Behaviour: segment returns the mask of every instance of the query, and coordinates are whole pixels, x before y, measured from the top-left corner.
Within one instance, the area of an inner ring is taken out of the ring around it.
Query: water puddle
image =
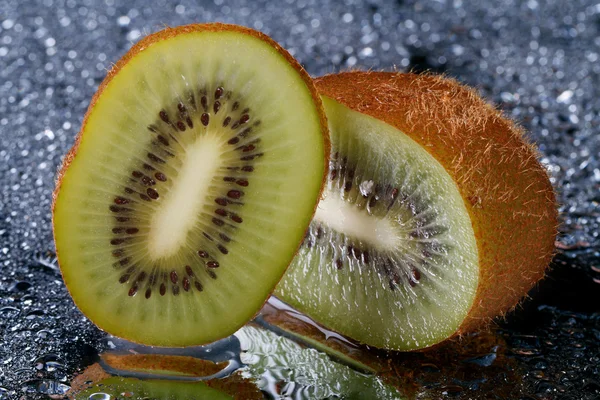
[[[506,398],[529,399],[566,394],[575,382],[584,382],[585,391],[600,392],[597,376],[600,363],[596,352],[599,337],[597,314],[561,311],[547,296],[543,285],[536,294],[544,303],[526,303],[520,313],[516,313],[498,327],[444,343],[430,350],[408,353],[383,351],[359,344],[325,328],[276,298],[271,298],[253,321],[231,336],[206,346],[183,348],[146,347],[106,335],[94,328],[84,316],[72,321],[78,327],[67,329],[58,322],[57,312],[31,294],[37,282],[25,276],[4,286],[10,295],[0,308],[0,321],[10,322],[8,333],[12,343],[29,342],[41,349],[24,362],[20,352],[7,353],[0,362],[19,367],[10,371],[11,376],[21,377],[17,390],[8,382],[0,382],[0,399],[74,399],[97,400],[161,398],[161,393],[173,392],[180,398],[208,398],[279,399],[355,399]],[[573,271],[561,282],[582,288],[583,277],[590,275],[582,269]],[[49,255],[43,267],[50,275],[54,274],[54,260]],[[52,294],[62,284],[58,275],[48,289]],[[56,307],[65,315],[68,301],[58,301]],[[545,286],[555,290],[556,282],[550,280]],[[566,257],[557,257],[556,262],[564,261]],[[592,296],[592,292],[586,289],[585,296]],[[560,354],[574,355],[563,359]]]

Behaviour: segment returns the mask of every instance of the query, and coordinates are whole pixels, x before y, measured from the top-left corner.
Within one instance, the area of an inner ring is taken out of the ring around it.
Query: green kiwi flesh
[[[332,144],[329,176],[322,199],[299,252],[275,292],[277,296],[325,326],[360,342],[381,348],[408,350],[429,347],[454,334],[468,313],[475,297],[478,284],[478,250],[470,218],[457,186],[443,166],[418,144],[398,129],[374,118],[354,111],[327,97],[323,97],[330,128]]]
[[[74,400],[103,400],[107,399],[116,400],[145,400],[149,399],[158,400],[190,400],[211,399],[220,400],[233,399],[233,397],[216,389],[212,388],[201,382],[190,383],[162,380],[141,380],[130,378],[111,377],[101,381],[92,387],[88,389],[73,395]]]
[[[78,307],[99,327],[116,336],[147,345],[180,346],[204,344],[230,335],[255,315],[281,277],[298,248],[316,206],[325,173],[326,138],[321,106],[310,78],[288,54],[263,35],[245,28],[216,24],[205,28],[186,27],[169,31],[134,48],[108,77],[91,104],[75,148],[65,161],[55,197],[53,221],[57,252],[64,281]]]

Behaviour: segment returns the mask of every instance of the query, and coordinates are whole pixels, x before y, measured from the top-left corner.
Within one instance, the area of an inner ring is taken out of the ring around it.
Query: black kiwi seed
[[[133,284],[130,289],[128,293],[128,295],[132,297],[137,293],[138,289],[138,288],[137,284]]]
[[[190,277],[194,277],[194,274],[192,268],[188,265],[186,265],[185,268],[186,272]]]
[[[205,113],[204,112],[201,116],[201,121],[204,126],[208,126],[209,122],[209,114]]]
[[[166,287],[164,283],[161,283],[159,290],[160,295],[163,296],[166,294]]]
[[[159,198],[159,194],[156,190],[152,188],[148,188],[146,191],[147,194],[150,198],[155,200]]]
[[[156,163],[163,164],[166,162],[164,160],[158,157],[154,154],[152,153],[148,153],[147,156],[151,161],[152,161]]]
[[[217,247],[222,254],[228,254],[228,249],[223,246],[224,245],[218,244]]]
[[[202,96],[201,99],[201,104],[204,111],[207,111],[208,109],[208,100],[206,96]]]
[[[145,298],[148,299],[151,297],[152,290],[150,289],[152,288],[147,288],[146,292],[145,293]]]
[[[156,184],[156,181],[149,177],[144,175],[141,179],[142,184],[146,186],[152,186]]]
[[[413,280],[419,282],[421,278],[421,274],[419,270],[415,268],[413,268],[412,271],[412,276]]]
[[[178,282],[178,275],[176,271],[174,270],[173,269],[170,273],[170,278],[172,283],[175,284]]]
[[[194,284],[194,285],[199,292],[202,292],[203,291],[203,287],[199,281],[195,281]]]
[[[224,221],[220,219],[215,217],[216,218],[212,218],[212,223],[220,227],[224,225],[225,223]]]
[[[137,282],[143,282],[145,279],[147,275],[145,271],[143,271],[137,276],[136,281]]]
[[[230,118],[229,116],[225,118],[222,125],[223,127],[227,127],[231,121],[231,116]]]
[[[161,144],[166,145],[164,146],[169,146],[170,144],[168,140],[163,136],[162,135],[158,135],[157,138]],[[180,123],[182,122],[178,122],[178,124]],[[150,166],[148,165],[148,167],[152,167]],[[146,163],[145,166],[147,165]],[[185,130],[185,127],[184,128]]]
[[[114,202],[115,204],[120,205],[126,204],[129,203],[129,200],[122,197],[115,197]]]
[[[215,261],[208,261],[206,264],[207,267],[210,268],[217,268],[219,267],[219,263]]]
[[[170,122],[169,117],[166,111],[164,110],[162,110],[159,112],[159,116],[162,121],[166,123],[168,123]]]
[[[335,264],[336,262],[336,268],[339,270],[343,268],[343,262],[340,258],[336,259]]]
[[[208,253],[202,250],[200,250],[196,253],[202,258],[208,258]]]
[[[216,100],[220,99],[224,92],[224,88],[222,87],[217,87],[217,90],[216,88],[214,96]]]
[[[164,173],[160,172],[158,172],[154,175],[157,180],[164,182],[168,179],[167,178]]]
[[[230,190],[227,192],[227,196],[233,199],[238,199],[242,197],[243,193],[243,192],[236,190]]]

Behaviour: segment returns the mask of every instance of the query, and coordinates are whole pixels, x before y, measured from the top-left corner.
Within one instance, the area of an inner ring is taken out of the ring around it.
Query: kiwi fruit
[[[215,23],[169,28],[148,36],[132,47],[111,69],[92,100],[79,133],[59,172],[53,203],[53,223],[56,248],[63,279],[76,305],[91,321],[110,334],[148,345],[179,346],[205,344],[229,335],[254,316],[270,294],[294,256],[314,213],[327,174],[328,134],[322,105],[311,78],[286,51],[264,34],[244,27]]]
[[[553,255],[557,224],[557,208],[554,193],[545,170],[538,162],[536,149],[524,139],[523,131],[486,102],[474,91],[449,78],[436,75],[354,71],[325,76],[315,81],[322,96],[330,129],[332,145],[328,179],[323,197],[297,256],[275,292],[278,297],[330,329],[370,346],[403,351],[428,348],[448,338],[484,327],[494,318],[514,308],[544,273]]]

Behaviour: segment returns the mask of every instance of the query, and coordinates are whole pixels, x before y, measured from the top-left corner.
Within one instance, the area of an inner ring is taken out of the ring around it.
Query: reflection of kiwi
[[[353,72],[327,76],[317,80],[317,86],[323,96],[332,136],[332,153],[329,178],[324,195],[297,258],[276,291],[280,297],[326,326],[361,342],[379,347],[406,350],[429,347],[451,336],[477,328],[511,308],[542,277],[553,252],[557,215],[554,195],[546,173],[537,161],[535,149],[523,140],[521,131],[484,102],[472,91],[449,79],[428,75]]]
[[[291,56],[265,35],[246,28],[220,24],[183,26],[150,35],[132,48],[111,70],[92,101],[76,143],[65,159],[55,194],[53,222],[58,256],[64,280],[77,305],[98,326],[117,336],[152,345],[186,345],[207,343],[232,333],[257,312],[291,260],[314,211],[325,175],[326,131],[320,100],[309,77]]]
[[[240,341],[242,351],[241,360],[246,366],[246,374],[255,379],[258,385],[263,391],[271,394],[273,398],[299,399],[401,399],[402,395],[397,389],[385,383],[374,375],[361,373],[344,365],[334,362],[326,355],[312,348],[304,348],[294,341],[266,330],[247,325],[234,334]]]
[[[233,399],[233,397],[223,392],[208,386],[204,382],[187,383],[171,381],[149,380],[141,380],[130,378],[111,377],[101,381],[92,387],[71,397],[76,400],[103,400],[107,399],[124,400],[166,400]]]
[[[367,373],[379,373],[388,368],[386,364],[373,349],[350,340],[321,326],[305,315],[299,313],[272,296],[263,307],[258,317],[253,320],[254,323],[277,334],[288,338],[305,347],[311,347],[326,354],[335,361],[348,366],[360,372]]]
[[[69,399],[87,398],[82,394],[104,393],[111,394],[116,393],[117,388],[125,389],[141,399],[151,398],[162,399],[161,395],[168,394],[173,397],[163,397],[167,399],[195,399],[194,395],[207,398],[214,394],[218,398],[228,398],[244,400],[263,399],[262,395],[255,383],[238,373],[226,373],[222,366],[206,360],[188,356],[179,356],[148,354],[129,355],[110,353],[103,353],[101,357],[104,368],[99,364],[94,364],[88,367],[82,374],[75,377],[71,384],[71,389],[67,395]],[[107,371],[119,376],[120,378],[113,377]],[[221,372],[223,376],[217,377]]]

